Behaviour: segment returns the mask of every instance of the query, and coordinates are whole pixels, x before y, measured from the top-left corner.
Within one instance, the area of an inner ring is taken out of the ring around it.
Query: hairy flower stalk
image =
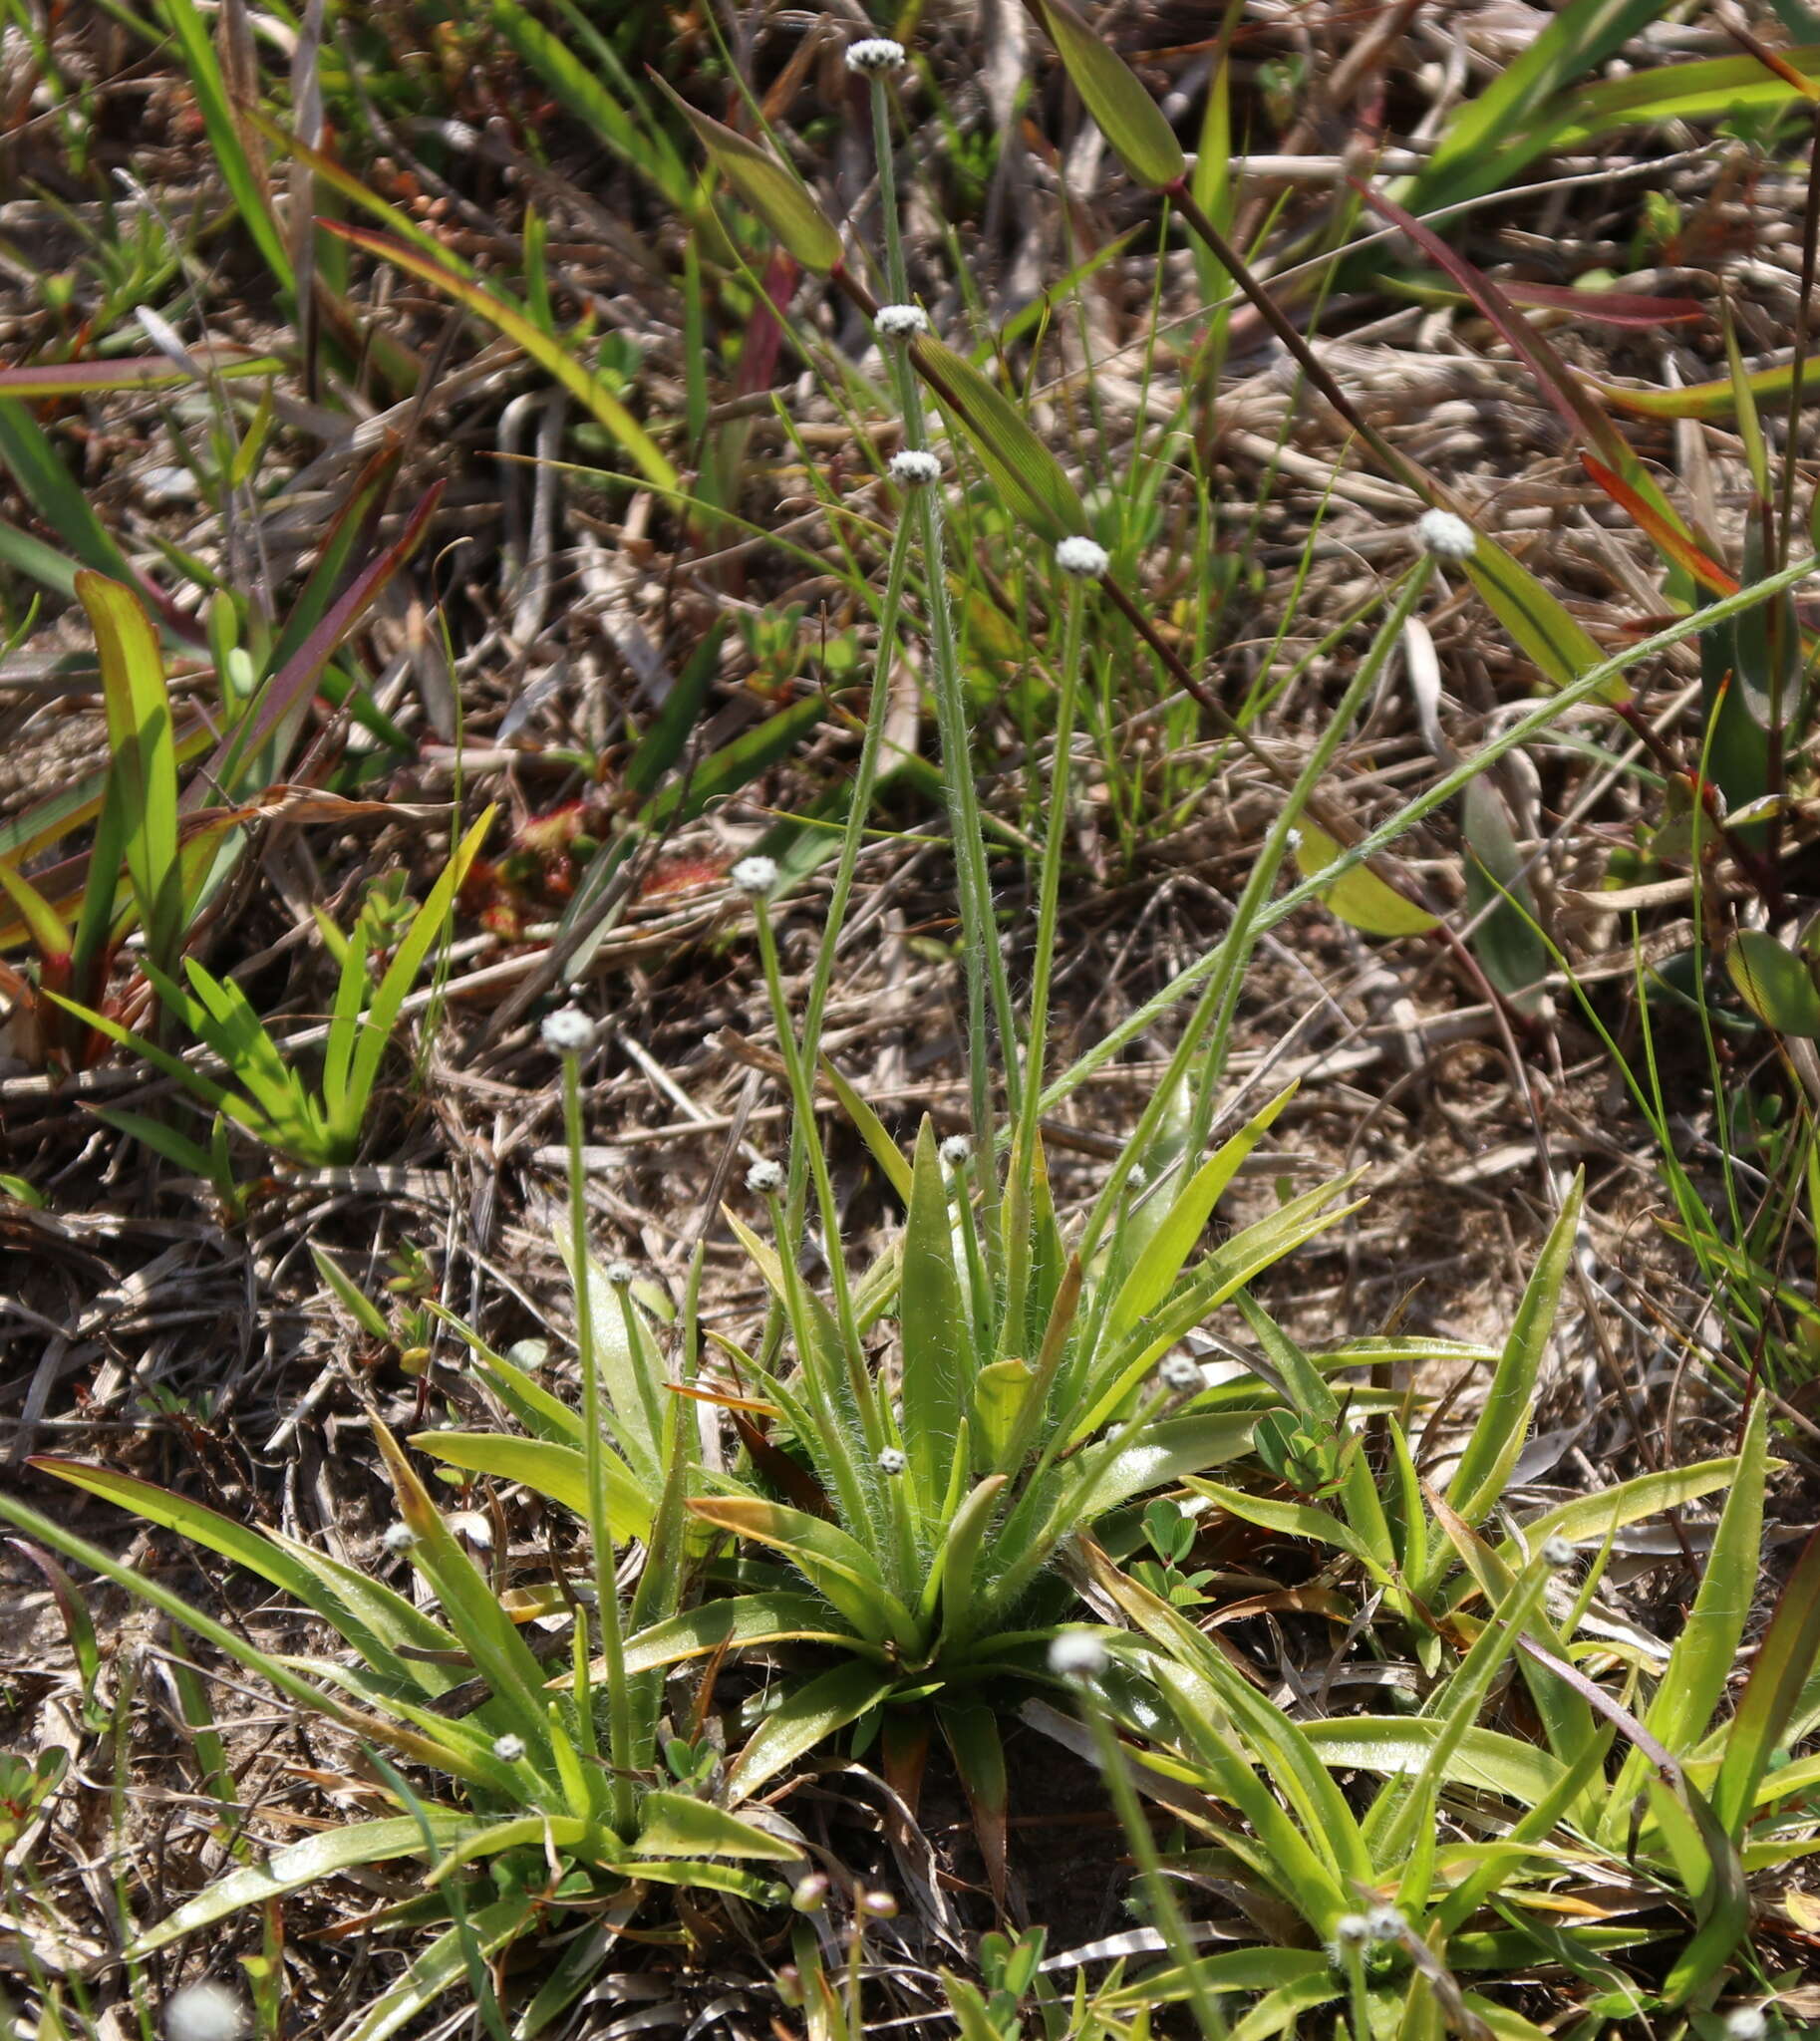
[[[555,1017],[544,1027],[545,1040],[560,1052],[569,1182],[569,1214],[577,1318],[577,1344],[583,1391],[583,1459],[600,1648],[608,1692],[612,1825],[622,1839],[630,1840],[637,1832],[636,1755],[630,1691],[625,1670],[623,1614],[619,1601],[602,1450],[605,1419],[594,1336],[583,1162],[578,1029],[554,1026]],[[594,1719],[587,1650],[578,1647],[575,1656],[577,1709],[584,1726]]]
[[[947,591],[943,507],[939,488],[921,487],[912,490],[906,516],[921,543],[928,608],[928,639],[951,833],[954,843],[967,991],[971,1112],[982,1158],[981,1175],[987,1255],[996,1266],[998,1255],[998,1173],[987,1164],[992,1118],[992,1067],[988,1008],[999,1039],[1008,1104],[1015,1115],[1022,1096],[1010,987],[992,910],[991,885],[973,768],[958,644]],[[897,188],[886,70],[868,73],[885,250],[886,282],[892,306],[908,306],[910,299]],[[891,342],[885,347],[902,417],[906,451],[926,451],[929,443],[921,387],[903,344]]]
[[[1071,752],[1079,690],[1086,585],[1105,571],[1105,554],[1089,540],[1063,539],[1055,554],[1065,588],[1049,805],[1040,878],[1023,1090],[1019,1104],[1015,1151],[1010,1173],[1004,1247],[1007,1276],[1006,1328],[1022,1327],[1031,1264],[1031,1230],[1028,1203],[1032,1165],[1038,1134],[1062,856],[1069,810]],[[1081,547],[1089,547],[1096,560],[1083,558]]]
[[[754,902],[760,958],[796,1128],[814,1190],[834,1297],[834,1312],[850,1404],[858,1415],[864,1450],[863,1462],[848,1450],[832,1453],[842,1506],[852,1525],[890,1526],[900,1592],[908,1592],[918,1573],[914,1532],[900,1484],[881,1480],[881,1457],[891,1445],[876,1385],[869,1371],[840,1239],[839,1212],[822,1143],[816,1133],[812,1082],[802,1048],[793,1030],[766,899],[758,894]],[[810,1310],[801,1283],[794,1232],[777,1242],[787,1320],[797,1328],[810,1324]],[[804,1373],[826,1441],[837,1447],[846,1435],[830,1387],[804,1355]],[[749,1182],[758,1173],[755,1163]]]

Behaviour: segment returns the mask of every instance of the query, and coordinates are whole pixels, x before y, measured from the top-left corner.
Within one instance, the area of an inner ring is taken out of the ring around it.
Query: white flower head
[[[1159,1384],[1173,1395],[1196,1393],[1205,1387],[1205,1376],[1200,1364],[1186,1354],[1172,1354],[1163,1359],[1158,1366],[1156,1372]]]
[[[1048,1661],[1051,1672],[1061,1678],[1077,1681],[1088,1681],[1103,1672],[1108,1662],[1108,1655],[1103,1643],[1091,1632],[1080,1630],[1065,1630],[1055,1637],[1049,1647]]]
[[[857,1901],[858,1910],[872,1918],[887,1919],[896,1917],[899,1909],[896,1897],[891,1893],[881,1890],[873,1890],[862,1893]]]
[[[418,1542],[418,1534],[409,1526],[401,1521],[389,1526],[382,1536],[382,1544],[389,1553],[402,1554],[413,1550]]]
[[[757,896],[768,893],[775,885],[777,878],[777,867],[774,860],[766,856],[755,854],[743,858],[734,864],[729,875],[734,886],[748,895]]]
[[[615,1259],[607,1264],[603,1272],[609,1285],[616,1289],[625,1289],[630,1287],[636,1276],[636,1270],[630,1262],[623,1259]]]
[[[1344,1960],[1345,1952],[1361,1950],[1373,1938],[1369,1918],[1364,1913],[1353,1912],[1341,1915],[1334,1923],[1330,1958],[1337,1964]]]
[[[1416,522],[1417,543],[1425,553],[1441,561],[1457,563],[1470,558],[1477,549],[1477,535],[1464,519],[1449,511],[1429,508]]]
[[[211,1980],[203,1980],[176,1991],[164,2006],[164,2028],[169,2041],[240,2041],[249,2025],[242,2001],[226,1984]]]
[[[907,339],[917,334],[929,332],[931,323],[927,314],[921,306],[906,303],[881,305],[873,318],[878,333],[890,339]]]
[[[767,1158],[761,1158],[753,1162],[749,1168],[746,1179],[749,1190],[760,1195],[767,1195],[781,1189],[784,1173],[781,1165]]]
[[[1762,2041],[1768,2030],[1768,2020],[1762,2007],[1746,2005],[1735,2008],[1727,2014],[1724,2023],[1724,2031],[1728,2041]]]
[[[957,1133],[945,1138],[940,1144],[939,1155],[942,1162],[954,1169],[962,1168],[970,1161],[972,1154],[972,1141],[968,1135]]]
[[[902,487],[916,487],[934,484],[940,477],[940,461],[934,453],[918,449],[904,449],[893,455],[888,464],[888,471],[892,480]]]
[[[522,1739],[515,1734],[505,1733],[495,1739],[492,1746],[492,1755],[504,1764],[515,1764],[525,1756],[525,1745]]]
[[[894,1447],[886,1447],[881,1449],[877,1457],[877,1464],[880,1472],[889,1477],[901,1476],[906,1470],[908,1463],[907,1456],[901,1449]]]
[[[579,1053],[591,1043],[595,1030],[594,1022],[577,1008],[569,1007],[552,1012],[541,1022],[541,1037],[545,1047],[555,1054]]]
[[[1133,1192],[1140,1192],[1148,1186],[1150,1179],[1148,1170],[1140,1163],[1134,1163],[1127,1173],[1127,1188]]]
[[[1543,1543],[1541,1553],[1544,1564],[1552,1571],[1559,1572],[1567,1570],[1576,1564],[1577,1552],[1572,1542],[1557,1532],[1549,1536]]]
[[[1370,1940],[1381,1942],[1401,1942],[1408,1933],[1408,1923],[1399,1909],[1386,1903],[1371,1907],[1365,1916]]]
[[[1056,564],[1063,574],[1080,579],[1100,579],[1106,574],[1109,564],[1109,554],[1095,541],[1085,536],[1071,535],[1060,540],[1055,549]]]
[[[900,69],[906,61],[906,50],[900,42],[887,37],[869,37],[853,42],[845,51],[845,63],[850,73],[867,76],[886,74]]]

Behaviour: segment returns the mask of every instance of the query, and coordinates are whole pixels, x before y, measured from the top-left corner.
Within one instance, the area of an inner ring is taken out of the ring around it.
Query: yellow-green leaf
[[[1415,936],[1427,933],[1439,924],[1435,916],[1395,892],[1387,883],[1362,865],[1345,872],[1323,890],[1322,899],[1338,919],[1367,935],[1388,938]],[[1304,878],[1318,878],[1341,854],[1341,846],[1330,836],[1304,819],[1294,853]]]

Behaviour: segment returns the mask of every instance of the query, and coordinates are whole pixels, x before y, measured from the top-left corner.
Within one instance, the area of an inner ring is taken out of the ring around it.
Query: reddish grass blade
[[[1513,304],[1547,310],[1557,310],[1617,328],[1651,330],[1666,324],[1687,324],[1704,319],[1708,308],[1698,300],[1634,293],[1583,290],[1572,287],[1523,282],[1504,284],[1503,289]]]
[[[0,395],[31,401],[168,388],[192,383],[193,377],[164,356],[123,358],[109,361],[79,361],[0,369]],[[283,366],[276,358],[235,348],[217,346],[191,349],[198,363],[225,380],[280,373]]]
[[[222,740],[191,781],[181,804],[185,813],[203,808],[217,788],[233,793],[236,775],[313,688],[329,658],[414,553],[442,496],[444,485],[440,480],[424,496],[399,539],[357,577],[289,660],[265,684],[254,707],[239,727]]]
[[[1593,454],[1582,451],[1582,464],[1596,484],[1638,522],[1661,552],[1702,584],[1721,596],[1735,593],[1740,585],[1736,578],[1708,556],[1688,534],[1666,521],[1624,477],[1614,472]]]

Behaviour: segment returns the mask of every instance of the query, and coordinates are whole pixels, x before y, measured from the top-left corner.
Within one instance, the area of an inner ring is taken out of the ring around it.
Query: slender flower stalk
[[[608,1694],[613,1827],[624,1841],[636,1834],[635,1742],[624,1656],[623,1616],[619,1602],[602,1451],[604,1419],[594,1332],[582,1147],[583,1135],[579,1061],[592,1029],[585,1018],[571,1009],[548,1017],[543,1029],[545,1043],[560,1055],[569,1183],[569,1215],[577,1316],[577,1342],[583,1389],[583,1458],[599,1638]],[[592,1692],[586,1681],[586,1653],[576,1652],[577,1704],[584,1721],[592,1721]]]
[[[881,1480],[881,1456],[894,1446],[876,1386],[868,1368],[840,1238],[838,1210],[822,1144],[815,1131],[812,1083],[792,1026],[761,873],[752,869],[743,882],[753,896],[761,963],[792,1105],[815,1194],[834,1296],[836,1331],[841,1348],[848,1393],[861,1429],[865,1459],[863,1472],[849,1454],[836,1452],[836,1459],[848,1464],[843,1503],[856,1513],[856,1521],[889,1524],[899,1571],[898,1592],[910,1593],[918,1571],[912,1525],[902,1498],[902,1484]],[[800,1284],[792,1239],[778,1238],[779,1258],[787,1291]],[[808,1304],[798,1291],[790,1297],[788,1316],[798,1328],[809,1324]],[[821,1414],[825,1422],[838,1423],[825,1395]],[[752,859],[747,866],[768,865],[768,860]],[[805,1373],[814,1373],[804,1352]]]
[[[987,1254],[997,1266],[999,1182],[988,1142],[992,1127],[993,1075],[991,1030],[998,1033],[1008,1103],[1015,1115],[1021,1099],[1015,1023],[1008,977],[993,915],[991,884],[973,765],[957,636],[947,590],[943,509],[938,488],[916,488],[909,507],[921,545],[928,606],[928,639],[951,833],[954,844],[966,979],[971,1111],[983,1161],[980,1171]],[[885,248],[884,268],[893,310],[910,306],[895,169],[886,67],[861,66],[868,74]],[[895,344],[887,331],[887,352],[903,423],[905,451],[926,452],[929,440],[921,387],[904,346]],[[904,320],[879,321],[906,340],[913,329]]]
[[[1081,672],[1085,584],[1097,575],[1071,570],[1062,557],[1071,545],[1076,561],[1090,541],[1064,541],[1056,551],[1065,588],[1049,805],[1040,878],[1023,1089],[1007,1197],[1006,1257],[1008,1292],[1004,1323],[1010,1336],[1021,1338],[1031,1254],[1028,1196],[1038,1134],[1062,856],[1069,814],[1071,750]],[[1105,555],[1093,545],[1100,573]],[[1085,567],[1094,567],[1094,557],[1084,557]]]

